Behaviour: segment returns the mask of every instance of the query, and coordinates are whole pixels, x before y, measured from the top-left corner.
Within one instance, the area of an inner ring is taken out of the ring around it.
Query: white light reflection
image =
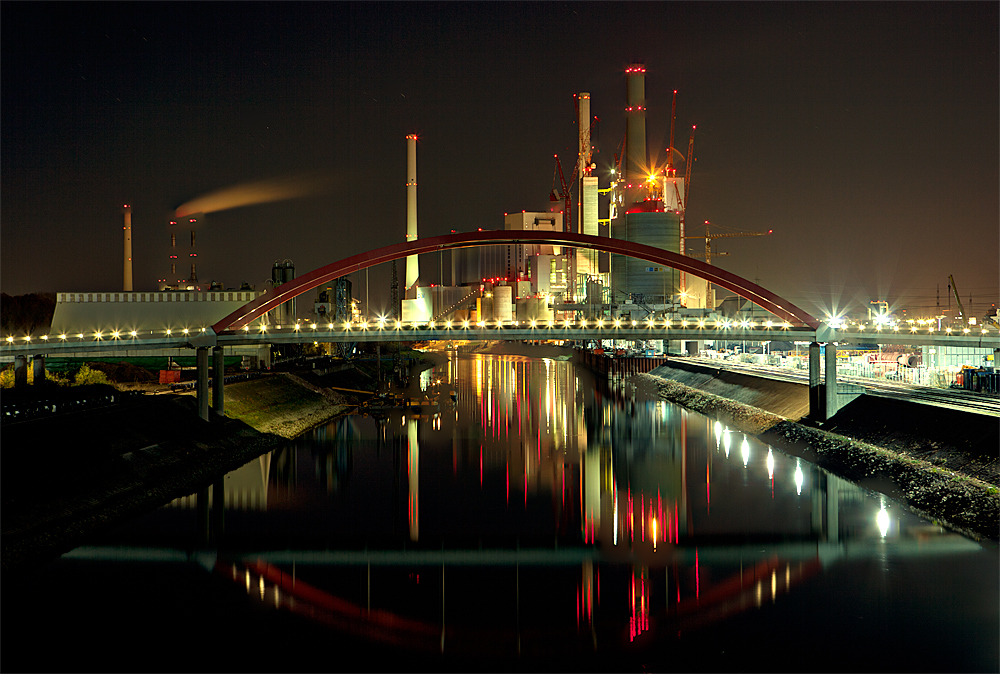
[[[774,459],[772,449],[769,445],[766,461],[769,480],[773,480],[774,470]]]
[[[741,445],[741,452],[744,468],[748,465],[750,454],[750,449],[748,441],[745,435],[743,441]]]
[[[730,453],[731,439],[729,433],[724,433],[723,438],[723,443],[725,451],[726,458],[728,459]]]
[[[876,516],[876,520],[881,536],[884,538],[887,534],[889,527],[890,519],[885,507],[884,498],[881,503],[881,507]]]
[[[795,486],[796,484],[797,495],[801,495],[802,486],[804,481],[804,476],[801,467],[801,459],[796,457],[796,466],[794,476]]]

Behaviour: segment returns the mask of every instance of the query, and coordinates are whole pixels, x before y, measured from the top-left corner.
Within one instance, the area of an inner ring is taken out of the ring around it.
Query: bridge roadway
[[[110,352],[155,349],[176,349],[246,345],[349,342],[543,340],[590,340],[747,341],[751,342],[784,341],[891,344],[914,346],[949,346],[1000,349],[1000,331],[987,329],[964,333],[951,333],[929,330],[844,331],[822,326],[816,329],[773,322],[752,323],[700,321],[580,321],[525,322],[501,324],[489,322],[479,324],[457,323],[450,325],[381,324],[372,322],[339,329],[330,325],[302,324],[293,327],[230,331],[216,335],[210,327],[142,334],[110,330],[59,335],[9,337],[0,344],[0,358],[9,361],[15,356],[74,355],[99,356]]]
[[[9,337],[0,348],[0,359],[15,361],[15,387],[27,384],[27,356],[32,356],[36,379],[42,376],[45,355],[82,356],[118,356],[145,349],[196,349],[198,415],[209,421],[209,350],[212,356],[212,408],[218,417],[224,415],[224,358],[225,346],[335,342],[464,341],[506,340],[521,341],[550,340],[655,340],[680,341],[715,340],[761,342],[768,341],[804,341],[809,343],[810,418],[828,420],[857,393],[841,391],[837,384],[836,348],[827,348],[825,375],[820,372],[820,344],[871,343],[913,345],[950,345],[994,349],[994,358],[1000,358],[1000,331],[983,328],[979,333],[948,334],[929,330],[858,332],[839,331],[823,324],[816,328],[771,322],[662,321],[591,321],[583,320],[500,324],[496,322],[437,326],[395,323],[390,327],[381,322],[337,329],[334,325],[301,324],[287,328],[227,330],[218,335],[212,327],[148,334],[110,332],[108,338],[101,332],[16,339]]]

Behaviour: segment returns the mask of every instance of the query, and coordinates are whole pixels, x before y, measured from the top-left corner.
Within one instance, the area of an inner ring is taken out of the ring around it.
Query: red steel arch
[[[373,266],[412,255],[466,247],[525,243],[554,245],[608,252],[668,266],[707,280],[753,302],[782,319],[794,324],[804,324],[814,329],[819,328],[819,321],[783,298],[737,275],[698,260],[654,247],[613,238],[562,232],[507,230],[495,230],[444,235],[400,243],[361,253],[314,270],[255,299],[216,323],[213,328],[216,333],[238,330],[286,301],[335,279]]]

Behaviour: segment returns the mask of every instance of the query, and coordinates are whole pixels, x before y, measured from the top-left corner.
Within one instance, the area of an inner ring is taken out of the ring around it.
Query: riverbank
[[[88,538],[134,516],[207,487],[219,477],[291,439],[343,413],[350,408],[336,392],[323,391],[292,374],[280,374],[226,386],[227,417],[206,423],[197,416],[197,401],[193,395],[142,396],[128,404],[4,426],[2,548],[2,570],[27,569],[79,546]]]
[[[652,388],[659,397],[717,419],[731,428],[750,434],[791,454],[805,459],[874,491],[887,494],[918,514],[975,538],[1000,539],[1000,481],[996,477],[995,443],[992,454],[982,455],[990,445],[989,432],[996,433],[996,423],[989,420],[967,420],[970,424],[981,423],[981,430],[966,428],[955,434],[960,438],[949,448],[932,439],[922,444],[915,441],[913,434],[905,434],[901,441],[895,428],[906,428],[907,416],[935,426],[934,416],[954,414],[946,410],[936,411],[925,406],[894,407],[895,416],[882,421],[883,432],[878,433],[870,422],[866,426],[870,441],[812,427],[770,412],[669,379],[670,371],[655,371],[637,376],[637,381]],[[835,418],[830,426],[849,432],[848,419],[854,418],[856,428],[863,425],[858,420],[866,416],[862,409],[866,406],[878,407],[884,403],[874,400],[856,404],[853,411],[844,410],[843,429],[837,427]],[[976,437],[972,445],[961,438]]]

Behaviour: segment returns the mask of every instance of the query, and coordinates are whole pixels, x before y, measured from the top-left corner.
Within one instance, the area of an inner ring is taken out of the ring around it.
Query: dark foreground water
[[[598,387],[589,374],[563,361],[484,355],[453,360],[421,377],[429,405],[338,420],[223,477],[226,515],[220,532],[216,511],[201,517],[193,495],[133,521],[29,575],[3,577],[3,671],[352,671],[356,670],[849,671],[998,671],[1000,667],[1000,568],[996,544],[982,545],[919,519],[895,503],[699,415],[649,397],[626,381]]]

